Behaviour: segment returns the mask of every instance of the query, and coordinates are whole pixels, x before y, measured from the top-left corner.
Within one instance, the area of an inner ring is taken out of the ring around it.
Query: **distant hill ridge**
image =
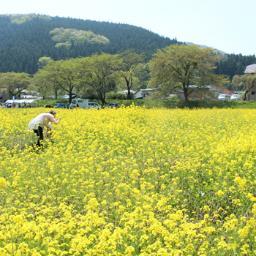
[[[84,56],[104,52],[113,54],[121,52],[125,50],[132,49],[139,53],[144,53],[148,60],[157,49],[163,48],[169,45],[180,43],[175,39],[166,38],[140,27],[131,25],[70,18],[54,17],[45,15],[29,14],[18,14],[16,15],[0,15],[0,72],[7,72],[11,71],[18,72],[26,72],[32,74],[36,72],[38,68],[38,59],[43,56],[48,56],[56,60]],[[256,59],[255,55],[244,56],[240,54],[226,54],[218,50],[215,50],[224,56],[223,60],[217,65],[216,73],[226,75],[231,78],[236,74],[243,74],[246,66],[250,64],[256,63]]]
[[[62,59],[81,56],[87,56],[96,53],[104,52],[111,53],[117,53],[129,49],[133,49],[138,52],[144,53],[149,59],[157,49],[165,47],[169,45],[178,43],[176,39],[172,39],[166,38],[142,28],[125,24],[119,24],[69,18],[53,17],[42,15],[31,14],[29,15],[0,15],[0,72],[5,72],[9,71],[33,73],[37,72],[37,68],[38,59],[43,56],[48,56],[54,59]]]

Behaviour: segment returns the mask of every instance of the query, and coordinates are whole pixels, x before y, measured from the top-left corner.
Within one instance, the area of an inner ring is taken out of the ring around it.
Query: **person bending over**
[[[44,139],[44,135],[43,133],[45,126],[49,132],[50,130],[51,132],[52,128],[51,123],[56,123],[56,125],[59,121],[60,120],[55,118],[56,114],[56,112],[52,110],[47,113],[42,113],[37,116],[30,121],[28,127],[29,125],[29,129],[34,131],[38,138],[36,146],[41,146],[41,141]]]

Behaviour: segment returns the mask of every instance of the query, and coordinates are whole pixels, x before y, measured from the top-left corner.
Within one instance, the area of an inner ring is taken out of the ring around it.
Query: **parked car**
[[[84,99],[76,98],[75,100],[74,98],[69,106],[71,108],[76,108],[76,107],[92,109],[100,109],[100,105],[96,102],[89,101],[88,99]]]
[[[119,106],[119,104],[117,103],[107,103],[105,106],[109,108],[118,108]]]
[[[225,101],[230,100],[230,95],[226,94],[219,94],[218,96],[218,100],[222,100]]]
[[[230,98],[230,100],[236,101],[237,100],[241,100],[241,95],[239,94],[232,94]]]
[[[88,106],[85,108],[90,108],[99,109],[102,107],[96,102],[88,102]]]
[[[56,103],[54,107],[57,108],[69,108],[69,104],[65,103]]]

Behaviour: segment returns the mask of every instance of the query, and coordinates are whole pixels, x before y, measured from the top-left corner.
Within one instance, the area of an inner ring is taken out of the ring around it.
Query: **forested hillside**
[[[256,63],[256,59],[255,55],[244,56],[240,54],[226,54],[223,59],[218,63],[216,72],[219,74],[224,74],[230,77],[231,78],[235,75],[240,75],[244,73],[246,66],[251,64]]]
[[[48,56],[55,60],[89,55],[102,52],[111,53],[118,53],[128,49],[132,49],[139,53],[144,53],[148,60],[157,49],[165,47],[171,44],[180,43],[175,39],[166,38],[142,28],[130,25],[69,18],[53,17],[48,16],[31,14],[32,15],[0,15],[0,72],[6,72],[10,71],[21,72],[26,72],[32,74],[36,72],[38,68],[38,59],[43,56]],[[233,75],[243,73],[246,66],[256,62],[256,58],[254,55],[248,56],[244,56],[240,54],[228,54],[218,63],[216,73],[226,75],[232,78]]]
[[[145,29],[139,27],[123,24],[118,24],[94,21],[36,15],[17,15],[13,16],[1,15],[0,18],[0,72],[14,71],[19,72],[36,73],[38,60],[41,56],[48,56],[56,60],[68,58],[72,57],[85,56],[100,52],[115,53],[123,51],[127,49],[132,49],[149,57],[158,49],[177,42],[178,41],[162,37]]]

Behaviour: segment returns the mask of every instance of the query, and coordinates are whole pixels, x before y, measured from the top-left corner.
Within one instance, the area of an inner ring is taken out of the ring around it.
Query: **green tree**
[[[31,78],[29,74],[23,73],[8,72],[6,73],[0,73],[0,86],[2,89],[7,91],[9,97],[14,97],[12,96],[19,97],[20,97],[21,92],[28,87],[31,81]]]
[[[141,81],[140,80],[142,77],[141,73],[145,70],[145,65],[141,63],[145,62],[144,61],[144,56],[133,51],[126,51],[120,54],[120,55],[122,59],[121,69],[118,73],[118,76],[121,81],[120,82],[125,84],[125,88],[127,89],[127,99],[131,99],[132,97],[131,91],[134,87],[138,87]]]
[[[243,99],[245,100],[249,100],[250,99],[250,95],[249,94],[253,88],[256,88],[256,74],[245,74],[241,76],[234,76],[233,80],[232,81],[233,84],[238,86],[239,89],[244,91],[244,95]]]
[[[166,48],[157,51],[157,52],[150,62],[149,64],[151,75],[151,79],[150,83],[161,88],[164,88],[164,90],[171,92],[178,88],[182,89],[184,96],[185,102],[189,102],[189,85],[194,84],[194,85],[203,86],[212,83],[220,82],[220,79],[214,73],[215,66],[220,57],[215,51],[209,48],[201,48],[197,46],[183,45],[173,45]]]
[[[41,68],[45,66],[50,62],[54,60],[50,57],[44,56],[43,56],[39,58],[38,63],[38,67]]]
[[[32,80],[31,87],[40,93],[40,94],[43,98],[44,99],[48,97],[52,94],[54,89],[54,85],[52,81],[52,77],[50,77],[51,72],[50,74],[47,70],[44,69],[40,69],[34,76]]]
[[[243,76],[235,75],[234,77],[233,75],[232,83],[232,87],[233,89],[238,91],[240,90],[244,90],[246,89],[245,84],[245,79],[243,79]]]
[[[59,73],[61,68],[59,64],[59,62],[55,62],[47,57],[41,57],[44,59],[40,59],[41,61],[41,66],[37,73],[35,75],[33,81],[33,85],[37,87],[39,92],[45,97],[48,96],[53,93],[54,94],[54,98],[57,99],[59,91],[61,90]]]
[[[71,103],[73,95],[78,89],[79,83],[79,64],[78,59],[70,59],[68,60],[52,61],[38,71],[38,72],[35,76],[35,80],[36,84],[40,87],[41,82],[41,86],[45,86],[52,89],[55,93],[60,89],[67,93],[69,96],[69,103]],[[55,96],[57,97],[56,93]]]
[[[93,89],[98,99],[103,107],[106,103],[106,93],[115,89],[116,83],[115,79],[117,71],[120,69],[121,61],[120,57],[118,55],[104,54],[94,55],[90,57],[80,59],[80,84],[83,90],[89,90]]]

